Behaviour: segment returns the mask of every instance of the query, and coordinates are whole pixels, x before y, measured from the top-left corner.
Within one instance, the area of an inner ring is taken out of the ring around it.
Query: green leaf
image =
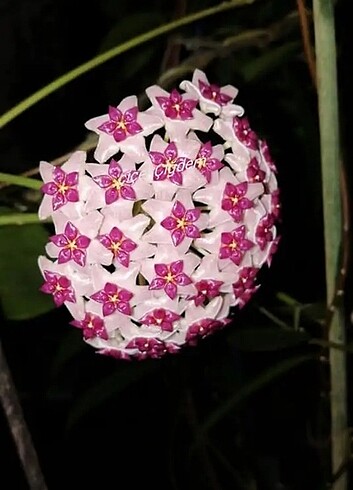
[[[285,330],[278,327],[247,327],[238,329],[234,328],[229,336],[229,342],[239,350],[244,351],[258,352],[271,351],[275,351],[296,346],[309,341],[310,337],[307,333],[301,331],[289,330]]]
[[[265,53],[240,67],[240,70],[244,78],[245,82],[251,82],[257,80],[266,75],[271,71],[275,69],[280,65],[287,62],[294,54],[298,52],[298,48],[300,47],[300,43],[296,41],[292,42],[289,42],[280,46],[271,49]]]
[[[157,361],[153,361],[133,362],[127,365],[117,365],[116,371],[112,374],[103,379],[97,381],[80,396],[75,401],[69,414],[65,430],[69,431],[84,417],[92,411],[98,408],[108,401],[116,396],[121,392],[132,384],[156,370],[161,364]]]
[[[37,258],[44,253],[44,248],[48,240],[48,233],[42,224],[34,224],[33,225],[13,226],[4,226],[0,228],[0,299],[3,311],[6,317],[12,320],[22,320],[31,318],[45,313],[53,309],[54,305],[51,297],[40,292],[39,289],[43,281],[37,263]]]

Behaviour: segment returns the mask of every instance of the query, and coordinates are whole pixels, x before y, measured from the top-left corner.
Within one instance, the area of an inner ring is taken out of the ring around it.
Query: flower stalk
[[[323,208],[326,274],[326,281],[327,301],[329,306],[335,294],[335,286],[340,253],[342,232],[342,198],[340,190],[340,148],[336,59],[334,6],[332,0],[314,0],[313,4],[318,93],[322,179]],[[347,402],[346,357],[345,353],[337,349],[330,349],[329,356],[330,365],[331,449],[332,473],[335,474],[347,456]],[[344,313],[342,307],[338,307],[333,314],[328,334],[328,342],[345,344],[345,334]],[[347,490],[347,476],[345,472],[334,484],[334,490]]]

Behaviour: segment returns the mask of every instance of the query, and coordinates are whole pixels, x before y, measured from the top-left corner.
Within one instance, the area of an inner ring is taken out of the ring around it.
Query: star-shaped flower
[[[145,92],[152,102],[153,107],[147,110],[148,113],[163,118],[166,131],[171,140],[177,140],[185,138],[190,129],[203,131],[207,132],[211,127],[212,123],[212,119],[196,108],[198,101],[190,98],[187,94],[180,94],[175,88],[170,94],[156,84],[147,88]]]
[[[214,123],[213,130],[225,140],[225,147],[232,147],[232,153],[226,155],[226,161],[229,161],[235,170],[242,170],[244,166],[248,164],[254,152],[259,152],[259,140],[257,135],[250,127],[248,119],[245,117],[235,117],[232,119],[217,119]],[[259,156],[261,158],[260,153]]]
[[[178,164],[182,161],[180,157],[178,159],[178,152],[176,144],[173,142],[168,143],[163,153],[152,151],[149,152],[149,156],[152,162],[155,167],[153,174],[153,181],[160,181],[168,179],[173,183],[179,186],[182,184],[183,176],[181,172],[182,171],[178,171]]]
[[[117,107],[109,106],[108,113],[91,119],[86,122],[85,126],[99,135],[99,140],[94,155],[97,161],[103,163],[120,151],[127,154],[132,155],[139,161],[143,160],[146,154],[145,141],[145,136],[147,136],[163,126],[163,120],[155,114],[149,114],[146,112],[139,112],[138,107],[137,96],[130,96],[123,99]]]
[[[137,350],[138,353],[134,355],[140,360],[144,359],[149,358],[157,359],[163,356],[167,353],[175,353],[179,351],[180,347],[172,342],[167,342],[161,341],[157,339],[151,338],[137,337],[132,340],[127,344],[126,349],[130,349]]]
[[[50,241],[60,249],[58,256],[58,263],[65,263],[72,260],[82,267],[86,266],[86,250],[91,242],[90,238],[84,235],[81,235],[78,229],[72,222],[68,221],[65,227],[64,233],[56,234],[50,237]]]
[[[185,316],[181,324],[182,324],[181,328],[185,334],[184,341],[193,345],[193,340],[200,336],[205,336],[226,324],[225,310],[223,307],[224,299],[219,296],[214,298],[205,306],[201,305],[195,308],[194,304],[190,302],[185,312]],[[212,320],[212,324],[208,321]]]
[[[256,245],[246,238],[246,227],[242,225],[229,232],[223,232],[221,235],[221,245],[219,251],[219,259],[230,259],[235,265],[239,266],[242,261],[244,254],[253,247]]]
[[[124,155],[119,161],[112,159],[109,164],[86,164],[86,171],[92,176],[89,195],[85,207],[86,213],[93,209],[102,209],[108,207],[118,207],[121,214],[120,219],[127,219],[132,213],[133,203],[137,200],[143,200],[152,197],[153,193],[153,189],[150,183],[142,181],[140,173],[136,168],[134,161],[128,155]]]
[[[147,313],[142,317],[138,320],[143,324],[147,326],[155,326],[159,328],[163,331],[172,332],[173,330],[173,323],[180,319],[181,316],[169,310],[165,310],[164,308],[157,308]]]
[[[75,292],[74,291],[70,279],[66,276],[58,273],[54,273],[47,270],[43,270],[45,281],[40,288],[41,291],[47,294],[52,294],[54,302],[57,307],[61,306],[64,302],[76,302]]]
[[[188,329],[185,337],[185,341],[190,345],[196,345],[200,339],[202,339],[219,330],[229,323],[228,319],[217,320],[210,318],[203,318],[198,321],[190,325]]]
[[[262,182],[264,181],[266,176],[266,172],[260,168],[259,162],[256,157],[253,157],[250,161],[246,170],[246,175],[249,182]]]
[[[257,135],[251,128],[247,117],[243,116],[244,117],[233,117],[233,129],[235,135],[241,143],[250,149],[255,150],[259,149],[259,139]]]
[[[178,260],[167,264],[163,263],[155,264],[154,268],[155,268],[156,277],[152,281],[149,286],[149,290],[159,290],[163,289],[168,296],[173,300],[176,296],[178,291],[178,287],[186,286],[192,283],[190,277],[183,272],[184,264],[182,260]]]
[[[124,140],[131,135],[135,135],[142,132],[142,127],[137,121],[138,107],[136,106],[132,107],[124,112],[113,106],[109,106],[108,112],[109,120],[105,122],[98,127],[98,130],[102,131],[107,134],[112,136],[116,142],[120,142]]]
[[[217,145],[213,147],[210,141],[202,144],[200,149],[196,157],[196,167],[199,172],[206,178],[207,183],[211,182],[212,178],[215,174],[219,170],[225,165],[221,162],[224,153],[223,149],[221,145]]]
[[[91,300],[100,304],[102,315],[105,317],[110,315],[127,316],[133,315],[133,307],[141,301],[143,301],[150,297],[150,293],[147,286],[137,285],[137,276],[139,272],[139,266],[134,264],[128,268],[118,269],[114,272],[109,272],[99,265],[92,266],[92,287],[94,291],[90,296]]]
[[[129,302],[133,296],[133,293],[113,283],[107,282],[102,290],[98,291],[92,295],[91,294],[91,299],[97,302],[102,304],[102,308],[103,316],[108,316],[117,311],[125,315],[131,315],[131,307]]]
[[[159,135],[155,135],[152,140],[149,151],[149,157],[140,168],[142,179],[146,182],[152,182],[153,188],[155,193],[154,198],[164,200],[171,200],[176,192],[181,189],[186,189],[192,192],[206,183],[205,177],[195,168],[197,163],[197,155],[202,143],[193,138],[187,138],[169,143],[164,141]]]
[[[152,335],[157,337],[162,340],[170,338],[171,332],[175,333],[178,328],[179,330],[179,321],[182,317],[183,312],[187,305],[185,301],[180,301],[178,297],[172,300],[169,296],[164,295],[157,298],[152,296],[136,306],[134,310],[134,320],[142,324],[135,331],[133,336],[137,336],[142,334],[148,336]],[[131,337],[130,332],[128,337]],[[153,293],[151,290],[151,296]]]
[[[232,290],[232,283],[234,280],[234,272],[224,272],[219,269],[217,255],[208,253],[202,258],[201,262],[191,277],[195,284],[198,293],[186,299],[193,300],[196,306],[203,305],[207,302],[218,296],[224,296]]]
[[[209,227],[213,227],[230,220],[241,221],[246,211],[253,207],[253,201],[264,192],[264,188],[262,184],[258,183],[254,184],[250,183],[239,182],[232,172],[227,166],[220,170],[218,182],[214,184],[198,190],[194,194],[194,199],[207,204],[210,209],[209,218]],[[223,194],[219,191],[223,188]]]
[[[185,296],[196,294],[197,291],[190,278],[194,270],[201,260],[193,253],[189,252],[180,256],[176,249],[170,250],[170,246],[163,245],[159,245],[156,253],[154,259],[146,259],[141,266],[141,274],[145,277],[149,284],[148,289],[157,297],[164,297],[165,293],[169,298],[174,299],[178,295]]]
[[[59,210],[64,212],[70,218],[78,218],[82,212],[84,195],[81,192],[84,179],[86,153],[82,151],[76,151],[61,167],[56,166],[44,161],[40,162],[39,170],[44,183],[41,188],[43,194],[43,198],[38,211],[39,219],[46,219],[51,215]]]
[[[253,201],[247,198],[246,195],[248,191],[248,182],[243,182],[235,185],[227,181],[223,192],[223,196],[221,204],[221,208],[229,213],[235,222],[241,222],[244,217],[245,210],[250,209],[253,205]]]
[[[99,337],[105,340],[109,339],[108,338],[108,334],[103,319],[91,313],[86,313],[84,319],[80,320],[74,320],[70,322],[71,325],[82,330],[83,334],[85,340],[90,339],[95,337]]]
[[[101,252],[106,251],[109,257],[108,264],[112,263],[117,267],[129,267],[131,262],[141,262],[147,257],[152,256],[155,252],[155,246],[142,239],[143,234],[150,223],[150,219],[143,214],[139,214],[129,219],[120,220],[115,209],[108,209],[104,215],[104,220],[100,229],[100,233],[97,237],[100,247]],[[115,226],[118,222],[119,226]]]
[[[107,249],[111,251],[113,255],[113,260],[117,260],[119,263],[125,267],[128,267],[130,262],[130,253],[137,248],[137,244],[130,239],[125,237],[121,230],[114,226],[108,234],[99,235],[97,238],[102,245]]]
[[[142,207],[144,211],[150,215],[155,223],[153,227],[144,235],[144,239],[152,243],[158,243],[173,244],[173,246],[178,248],[178,253],[183,253],[188,250],[193,240],[200,237],[200,231],[207,227],[208,220],[206,213],[202,213],[199,208],[195,208],[190,193],[186,190],[181,190],[176,195],[174,202],[161,201],[154,199],[149,200],[144,203]]]
[[[59,263],[65,263],[70,261],[82,267],[86,267],[86,264],[101,263],[105,265],[109,265],[109,255],[98,249],[95,239],[97,235],[103,219],[102,214],[97,211],[93,211],[81,218],[74,220],[68,220],[66,216],[60,212],[56,213],[53,217],[53,222],[55,226],[56,234],[50,238],[50,242],[46,245],[46,252],[50,257],[57,258]]]
[[[233,283],[233,292],[235,296],[236,300],[236,304],[241,308],[250,300],[253,295],[257,290],[259,286],[255,282],[259,269],[255,267],[243,267],[239,272],[238,280]]]
[[[105,189],[105,204],[109,205],[118,200],[119,198],[134,201],[136,200],[136,194],[132,186],[126,183],[126,177],[123,173],[122,168],[118,162],[112,159],[109,165],[107,170],[107,174],[103,174],[92,177],[94,181],[100,188]]]
[[[84,297],[92,292],[92,281],[89,269],[86,268],[79,271],[73,267],[70,263],[60,264],[53,262],[46,257],[40,256],[38,259],[38,265],[44,279],[44,283],[39,290],[47,294],[52,294],[54,302],[58,307],[64,304],[73,315],[83,315],[84,309]]]
[[[171,215],[164,218],[161,222],[161,226],[171,232],[171,238],[174,246],[178,246],[184,239],[186,237],[193,239],[200,237],[200,229],[194,224],[200,217],[202,211],[198,208],[192,208],[187,210],[183,204],[177,200],[172,207]]]
[[[269,214],[262,218],[257,227],[255,235],[256,237],[256,241],[262,251],[263,251],[268,243],[273,241],[274,237],[274,228],[275,220],[273,214]]]
[[[229,117],[243,115],[244,109],[240,106],[231,103],[238,93],[238,91],[233,85],[226,85],[222,87],[213,83],[209,83],[208,79],[204,72],[198,69],[195,69],[193,74],[192,81],[185,80],[180,83],[180,87],[193,97],[199,101],[201,110],[205,113],[212,113],[218,116]]]
[[[173,89],[169,96],[156,96],[156,100],[166,116],[171,119],[178,119],[182,120],[193,119],[193,112],[197,105],[197,100],[183,98],[181,94],[175,89]]]

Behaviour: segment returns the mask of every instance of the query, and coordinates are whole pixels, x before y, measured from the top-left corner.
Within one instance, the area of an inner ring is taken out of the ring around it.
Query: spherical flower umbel
[[[185,80],[169,92],[156,85],[147,88],[146,93],[151,102],[151,106],[142,112],[136,95],[127,96],[119,103],[108,103],[106,114],[91,118],[85,127],[99,135],[97,146],[91,158],[83,151],[75,151],[61,167],[42,161],[40,165],[43,198],[39,211],[39,219],[53,218],[53,232],[38,263],[43,277],[41,291],[51,296],[55,307],[67,307],[73,318],[70,323],[99,354],[122,360],[156,358],[177,353],[186,345],[194,346],[203,338],[231,325],[236,309],[242,309],[259,289],[258,275],[262,267],[270,265],[279,243],[280,197],[276,176],[277,170],[266,141],[257,134],[241,106],[233,103],[239,91],[231,85],[222,85],[208,79],[205,73],[196,68],[191,80]]]

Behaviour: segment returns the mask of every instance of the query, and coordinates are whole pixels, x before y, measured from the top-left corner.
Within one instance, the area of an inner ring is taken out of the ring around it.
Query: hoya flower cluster
[[[220,87],[209,82],[203,71],[195,70],[191,81],[184,80],[178,88],[168,92],[155,85],[145,89],[151,103],[147,110],[139,110],[137,96],[125,97],[118,106],[110,106],[107,113],[86,121],[86,127],[98,135],[98,143],[91,158],[83,151],[76,151],[60,168],[42,160],[40,167],[43,197],[39,210],[40,219],[52,218],[56,230],[46,247],[46,256],[39,257],[39,264],[44,280],[41,290],[51,295],[56,306],[66,305],[73,318],[71,324],[82,331],[83,339],[100,353],[123,359],[157,358],[169,353],[176,353],[185,344],[192,344],[227,324],[233,307],[243,307],[258,288],[257,275],[263,264],[269,265],[278,243],[276,226],[280,207],[275,168],[266,143],[252,130],[241,106],[233,103],[238,91],[231,85]]]

